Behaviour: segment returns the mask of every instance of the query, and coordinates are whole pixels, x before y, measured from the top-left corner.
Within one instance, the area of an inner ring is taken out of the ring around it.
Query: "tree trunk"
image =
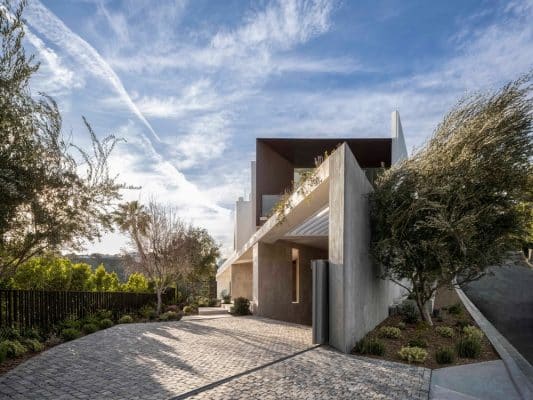
[[[157,315],[160,315],[162,306],[162,290],[159,288],[156,289],[157,301],[157,310],[156,308]]]
[[[420,313],[421,317],[428,325],[433,326],[433,324],[432,319],[430,314],[425,306],[427,301],[423,301],[420,296],[419,293],[416,293],[416,303]]]

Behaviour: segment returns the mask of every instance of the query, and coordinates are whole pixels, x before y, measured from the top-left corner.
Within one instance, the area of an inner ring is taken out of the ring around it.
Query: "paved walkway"
[[[163,399],[191,397],[196,398],[283,398],[336,399],[340,398],[363,399],[428,399],[430,370],[346,355],[324,348],[311,348],[311,328],[255,317],[225,318],[210,318],[159,323],[120,325],[55,347],[35,357],[0,377],[0,399]]]

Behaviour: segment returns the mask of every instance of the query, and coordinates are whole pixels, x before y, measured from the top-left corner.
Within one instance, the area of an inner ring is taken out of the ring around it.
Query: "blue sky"
[[[295,1],[218,1],[190,0],[164,1],[30,0],[26,13],[28,32],[26,45],[43,63],[33,82],[32,91],[45,91],[56,99],[63,113],[65,130],[80,146],[88,143],[81,116],[86,116],[100,136],[113,133],[128,140],[119,146],[111,161],[112,171],[129,184],[142,186],[142,190],[125,192],[125,199],[157,200],[176,206],[185,220],[207,228],[228,252],[231,247],[234,200],[250,191],[249,162],[255,158],[255,137],[388,137],[391,111],[399,109],[409,150],[421,145],[451,106],[464,94],[491,89],[533,67],[533,1],[360,1],[338,0]],[[88,251],[115,253],[127,244],[119,234],[108,234],[102,242],[88,246]]]

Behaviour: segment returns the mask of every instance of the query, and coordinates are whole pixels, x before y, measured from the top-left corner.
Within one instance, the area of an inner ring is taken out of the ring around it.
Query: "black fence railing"
[[[82,318],[99,310],[111,310],[116,318],[121,314],[135,312],[144,305],[156,303],[156,295],[152,293],[108,292],[89,292],[6,290],[1,289],[0,294],[0,327],[11,327],[20,329],[31,328],[39,328],[45,330],[62,321],[69,318]],[[163,302],[168,304],[175,302],[175,289],[168,289],[163,296]]]

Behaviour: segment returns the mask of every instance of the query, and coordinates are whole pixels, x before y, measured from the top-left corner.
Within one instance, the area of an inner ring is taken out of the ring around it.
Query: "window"
[[[298,249],[292,249],[292,272],[291,276],[292,280],[292,303],[299,303],[299,254]]]

